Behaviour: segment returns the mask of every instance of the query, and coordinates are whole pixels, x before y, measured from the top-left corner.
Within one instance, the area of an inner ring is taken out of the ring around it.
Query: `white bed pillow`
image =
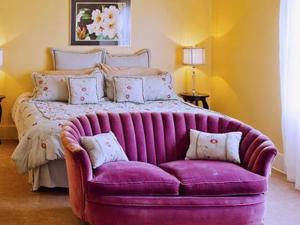
[[[177,95],[176,94],[173,89],[172,82],[172,78],[171,74],[167,73],[166,74],[157,76],[158,75],[152,76],[145,76],[143,77],[144,81],[144,92],[145,100],[148,101],[165,100],[178,99]]]
[[[93,167],[95,169],[105,163],[117,161],[128,161],[128,159],[123,149],[112,132],[108,132],[110,133],[105,133],[97,135],[90,137],[81,137],[80,139],[81,143],[88,153]]]
[[[111,54],[107,52],[105,53],[104,62],[106,64],[110,66],[117,67],[136,67],[149,68],[150,66],[150,60],[151,56],[150,55],[150,51],[147,49],[143,49],[133,54],[123,55],[119,55]]]
[[[104,96],[104,76],[97,67],[92,73],[83,75],[73,74],[66,75],[66,73],[62,72],[63,75],[59,75],[55,73],[55,75],[43,73],[34,72],[32,76],[34,85],[33,100],[42,101],[68,101],[69,97],[69,93],[67,83],[67,78],[74,77],[78,78],[81,77],[88,77],[92,76],[96,77],[97,81],[97,94],[99,98],[99,102]]]
[[[34,84],[35,86],[33,94],[33,100],[42,101],[68,101],[68,90],[67,88],[65,76],[51,76],[37,73],[33,73]]]
[[[68,87],[69,93],[69,104],[77,105],[84,104],[97,104],[102,96],[98,96],[99,90],[98,92],[97,77],[93,76],[89,76],[91,77],[69,77],[67,80]]]
[[[57,49],[52,49],[53,64],[53,68],[56,70],[72,70],[85,69],[92,68],[99,65],[103,62],[104,52],[105,51],[101,49],[89,52],[79,52],[69,51]]]
[[[210,160],[223,160],[228,161],[239,164],[241,163],[239,155],[239,149],[242,133],[240,132],[233,132],[221,134],[208,133],[204,132],[198,131],[191,129],[190,132],[190,145],[186,155],[187,160],[203,159]]]
[[[140,103],[145,103],[144,97],[143,82],[143,78],[135,77],[114,77],[114,97],[116,102],[130,102],[137,103],[142,104]]]
[[[162,71],[158,69],[154,68],[150,68],[130,67],[111,67],[107,65],[101,65],[102,70],[105,74],[105,85],[106,95],[110,100],[114,100],[114,91],[113,78],[116,77],[141,77],[154,75],[158,75],[162,74]]]

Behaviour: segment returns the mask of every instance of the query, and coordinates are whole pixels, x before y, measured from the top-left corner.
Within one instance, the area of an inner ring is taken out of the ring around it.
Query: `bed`
[[[54,188],[55,187],[68,187],[66,169],[64,158],[64,153],[60,138],[60,133],[63,125],[68,119],[80,115],[98,112],[183,112],[197,113],[216,114],[215,112],[209,111],[195,106],[185,102],[180,98],[174,100],[162,101],[151,101],[144,104],[124,103],[115,103],[105,99],[97,104],[88,104],[79,106],[61,102],[51,102],[33,101],[30,93],[24,93],[18,97],[13,107],[12,114],[18,133],[19,143],[12,156],[20,173],[29,175],[29,180],[32,185],[32,190],[35,191],[42,187]]]

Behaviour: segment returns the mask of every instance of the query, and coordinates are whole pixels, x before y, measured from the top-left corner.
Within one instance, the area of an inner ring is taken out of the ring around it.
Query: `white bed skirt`
[[[61,159],[57,160],[50,161],[44,165],[29,171],[29,181],[32,185],[32,189],[33,191],[37,191],[40,187],[55,188],[57,187],[62,188],[68,188],[68,182],[66,166],[65,160]]]

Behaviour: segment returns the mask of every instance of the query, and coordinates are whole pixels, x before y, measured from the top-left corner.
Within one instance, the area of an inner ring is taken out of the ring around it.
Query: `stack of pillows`
[[[163,72],[158,69],[150,68],[150,54],[148,50],[143,50],[131,55],[112,55],[101,49],[96,51],[83,53],[62,51],[57,49],[52,49],[53,60],[55,71],[37,72],[33,73],[34,91],[33,96],[33,100],[42,101],[60,101],[78,105],[81,104],[97,104],[106,97],[111,101],[120,102],[144,103],[148,101],[177,99],[177,97],[172,87],[172,78],[171,74]]]

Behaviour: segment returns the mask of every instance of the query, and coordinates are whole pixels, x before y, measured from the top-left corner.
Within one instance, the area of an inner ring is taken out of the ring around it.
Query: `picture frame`
[[[130,46],[131,34],[131,0],[71,0],[71,22],[70,26],[71,38],[71,45],[90,45],[97,46],[101,45],[120,46]]]

